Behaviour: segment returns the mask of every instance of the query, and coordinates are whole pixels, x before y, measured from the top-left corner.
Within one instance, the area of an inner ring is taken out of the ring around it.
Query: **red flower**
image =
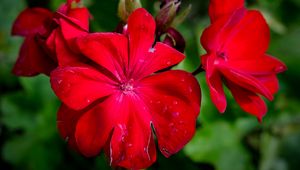
[[[33,76],[37,74],[42,73],[49,75],[50,71],[54,69],[56,65],[54,60],[48,56],[44,48],[40,45],[43,40],[48,32],[48,28],[50,27],[53,14],[52,12],[46,9],[40,8],[27,8],[19,15],[14,23],[12,30],[12,35],[24,36],[25,38],[24,42],[21,47],[20,51],[19,56],[13,69],[13,73],[19,76]]]
[[[161,153],[167,157],[179,151],[194,135],[196,119],[200,109],[200,89],[196,79],[189,73],[177,70],[154,73],[184,60],[184,55],[165,44],[157,42],[152,48],[155,37],[155,22],[152,16],[143,9],[138,9],[128,18],[128,35],[113,33],[95,33],[79,38],[77,42],[80,50],[83,54],[95,63],[88,65],[81,65],[57,68],[51,75],[51,84],[54,91],[63,103],[58,113],[58,127],[62,136],[67,139],[70,145],[77,149],[86,156],[96,156],[104,147],[112,165],[136,169],[145,168],[151,165],[156,159],[156,152],[154,138],[155,133]]]
[[[49,75],[52,70],[56,68],[59,63],[69,64],[72,59],[77,57],[70,50],[69,44],[71,43],[73,38],[82,35],[87,32],[88,28],[89,11],[85,8],[71,8],[71,2],[75,0],[69,0],[67,3],[61,6],[57,13],[53,13],[47,9],[41,8],[26,8],[17,18],[12,29],[12,35],[24,36],[25,40],[22,45],[18,59],[13,69],[13,73],[19,76],[33,76],[42,73]],[[64,54],[64,58],[59,57],[62,55],[57,55],[56,51],[60,51],[60,54]]]
[[[224,112],[226,108],[226,100],[222,85],[223,80],[235,99],[245,112],[255,115],[260,121],[267,111],[266,105],[260,95],[264,96],[269,100],[273,100],[273,95],[277,92],[279,87],[276,75],[277,74],[286,70],[286,66],[279,60],[265,53],[268,47],[270,38],[270,34],[268,26],[260,12],[253,10],[247,10],[244,6],[244,0],[210,0],[209,12],[212,23],[204,32],[201,38],[201,42],[208,53],[201,57],[203,66],[207,73],[206,77],[212,100],[220,112]]]

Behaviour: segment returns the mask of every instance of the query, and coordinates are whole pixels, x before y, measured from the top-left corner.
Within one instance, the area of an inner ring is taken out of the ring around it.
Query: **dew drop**
[[[173,101],[173,104],[176,105],[178,104],[178,101],[174,100],[176,101]]]
[[[171,62],[169,61],[165,64],[170,65],[171,65]]]
[[[128,147],[132,147],[134,145],[130,143],[129,142]]]
[[[59,85],[60,84],[62,83],[62,82],[61,78],[60,80],[57,81]]]
[[[153,53],[157,50],[154,48],[150,48],[148,51],[148,52]]]

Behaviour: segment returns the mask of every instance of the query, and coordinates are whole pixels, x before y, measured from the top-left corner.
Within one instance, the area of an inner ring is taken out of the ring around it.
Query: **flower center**
[[[133,80],[130,80],[130,81],[122,83],[119,85],[119,89],[124,93],[126,94],[132,92],[133,92],[134,88],[133,84]]]

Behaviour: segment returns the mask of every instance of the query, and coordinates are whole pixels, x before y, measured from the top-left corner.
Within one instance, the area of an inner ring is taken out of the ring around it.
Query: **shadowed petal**
[[[34,36],[28,36],[23,43],[20,50],[19,56],[14,66],[13,71],[14,74],[20,76],[32,76],[36,75],[40,73],[45,73],[43,74],[49,75],[52,70],[56,67],[56,63],[50,58],[39,44]]]
[[[39,33],[44,33],[46,30],[45,26],[46,22],[50,22],[51,19],[53,14],[52,13],[52,12],[46,9],[42,8],[27,8],[19,14],[19,15],[15,21],[12,28],[12,35],[16,35],[25,36],[34,34]]]
[[[267,107],[264,101],[256,94],[255,93],[243,88],[230,81],[227,81],[226,83],[236,101],[244,111],[253,115],[257,117],[257,119],[261,122],[263,117],[266,113],[267,111]]]
[[[84,112],[85,111],[75,111],[67,107],[66,105],[62,104],[57,113],[57,127],[62,138],[67,142],[70,147],[78,151],[78,148],[76,142],[75,135],[75,131],[77,123],[79,119]]]
[[[82,67],[66,67],[58,68],[51,73],[51,80],[50,78],[52,88],[57,96],[69,107],[75,110],[79,110],[86,107],[96,100],[109,95],[113,93],[113,84],[112,80],[107,77],[100,72],[90,67],[80,66]]]

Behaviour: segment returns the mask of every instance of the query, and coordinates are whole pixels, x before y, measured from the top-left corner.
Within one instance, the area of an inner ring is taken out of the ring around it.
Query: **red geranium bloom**
[[[76,58],[76,55],[72,54],[68,45],[74,37],[84,34],[88,31],[88,25],[89,13],[86,8],[71,8],[71,4],[73,0],[69,0],[67,3],[61,6],[57,13],[53,13],[47,9],[41,8],[27,8],[19,15],[14,23],[12,30],[12,35],[24,36],[25,40],[22,45],[18,59],[13,69],[13,73],[19,76],[33,76],[42,73],[49,75],[51,71],[57,67],[58,62],[60,63],[69,64],[71,59]],[[55,52],[59,50],[62,53],[68,54],[62,58]]]
[[[235,99],[245,112],[255,115],[260,121],[267,111],[266,104],[259,95],[265,96],[268,100],[273,100],[273,95],[277,92],[279,87],[276,75],[277,74],[286,70],[286,66],[279,60],[265,53],[268,47],[270,38],[270,34],[268,26],[260,12],[253,10],[247,10],[244,6],[244,0],[210,0],[209,12],[212,23],[204,32],[201,38],[201,42],[208,53],[202,57],[203,68],[206,70],[206,77],[212,100],[220,112],[224,112],[226,108],[226,100],[222,85],[223,80]]]
[[[151,165],[156,159],[156,152],[154,138],[155,133],[161,153],[167,157],[179,151],[194,135],[196,119],[200,110],[200,90],[197,80],[189,73],[177,70],[154,73],[170,66],[177,64],[184,59],[184,55],[167,45],[158,42],[152,48],[155,38],[155,22],[152,16],[141,7],[131,14],[128,20],[128,35],[113,33],[94,33],[77,39],[78,47],[83,54],[94,62],[95,64],[60,67],[53,71],[51,75],[51,84],[54,91],[63,103],[58,113],[58,127],[62,136],[67,139],[70,144],[86,156],[96,156],[104,147],[112,165],[136,169],[145,168]]]
[[[55,62],[52,58],[48,56],[45,50],[40,44],[48,33],[48,28],[50,27],[53,14],[52,12],[46,9],[40,8],[27,8],[19,15],[14,23],[12,30],[12,35],[24,36],[25,38],[20,50],[19,56],[17,60],[13,69],[13,74],[20,76],[33,76],[42,73],[49,75],[51,70],[53,70],[56,66]]]

